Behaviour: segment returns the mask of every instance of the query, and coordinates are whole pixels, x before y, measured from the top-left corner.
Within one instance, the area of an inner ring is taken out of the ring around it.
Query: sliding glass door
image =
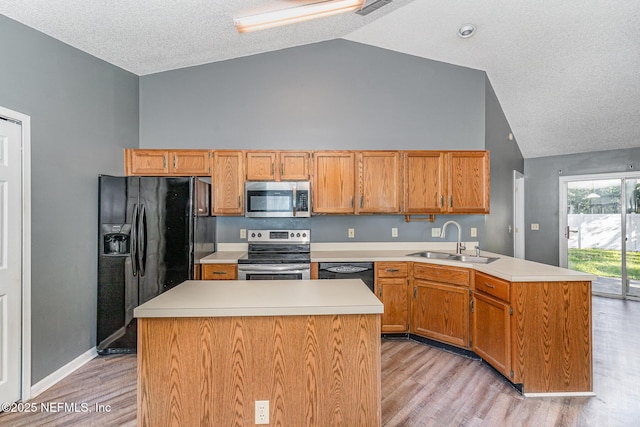
[[[640,175],[630,174],[611,174],[567,177],[560,179],[561,212],[560,266],[596,275],[597,280],[593,282],[592,290],[594,294],[623,298],[640,298]]]

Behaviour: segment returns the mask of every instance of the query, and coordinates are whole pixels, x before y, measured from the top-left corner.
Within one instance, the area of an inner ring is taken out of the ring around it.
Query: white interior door
[[[516,258],[525,259],[525,217],[524,215],[525,197],[524,174],[514,170],[514,224],[513,228],[514,244],[514,257]]]
[[[21,139],[21,126],[0,118],[0,402],[15,402],[21,398],[21,381],[22,289],[22,182]]]

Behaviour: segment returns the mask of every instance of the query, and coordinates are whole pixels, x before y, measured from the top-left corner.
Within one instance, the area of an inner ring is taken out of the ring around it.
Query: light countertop
[[[429,259],[421,257],[412,257],[406,255],[422,250],[433,250],[454,253],[455,243],[442,244],[408,243],[389,243],[383,242],[377,243],[311,244],[311,262],[347,262],[408,261],[471,268],[484,273],[513,282],[566,281],[595,281],[596,277],[592,275],[559,267],[487,252],[481,250],[481,256],[498,257],[499,259],[488,264],[471,263],[441,259]],[[219,251],[201,259],[200,263],[237,263],[238,258],[246,254],[246,250],[235,250],[231,251]],[[466,250],[463,254],[474,255],[475,250]],[[473,244],[467,243],[467,247],[474,248]],[[377,248],[372,250],[367,248]]]
[[[187,281],[177,286],[134,309],[134,316],[140,318],[175,317],[215,317],[248,316],[312,315],[371,314],[383,314],[383,305],[362,281],[358,279],[348,280],[285,280],[263,281]]]

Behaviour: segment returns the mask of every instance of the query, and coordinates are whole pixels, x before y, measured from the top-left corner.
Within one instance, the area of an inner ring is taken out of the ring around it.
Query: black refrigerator
[[[97,350],[100,355],[136,352],[136,320],[133,316],[134,308],[186,280],[194,279],[194,261],[215,251],[215,217],[210,216],[210,184],[194,177],[119,177],[99,175],[99,220],[97,302]]]

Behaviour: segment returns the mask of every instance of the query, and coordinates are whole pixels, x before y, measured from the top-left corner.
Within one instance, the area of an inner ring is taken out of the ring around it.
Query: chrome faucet
[[[462,251],[466,249],[466,248],[461,242],[461,228],[460,224],[455,221],[449,220],[451,221],[448,221],[443,224],[441,233],[440,238],[445,238],[445,232],[447,225],[452,224],[456,226],[457,228],[457,235],[456,254],[460,255]]]

